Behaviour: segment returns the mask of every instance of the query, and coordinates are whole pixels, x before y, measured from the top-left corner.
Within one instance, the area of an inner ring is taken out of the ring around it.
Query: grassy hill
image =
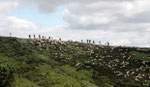
[[[61,41],[44,39],[38,40],[40,39],[23,39],[11,37],[0,37],[0,87],[150,87],[150,48],[123,47],[105,46],[101,45],[89,44],[69,41],[65,42]]]

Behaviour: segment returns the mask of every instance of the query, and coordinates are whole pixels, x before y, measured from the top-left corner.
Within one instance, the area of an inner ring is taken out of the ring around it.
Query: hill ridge
[[[43,87],[149,87],[150,83],[150,61],[150,48],[123,47],[119,46],[117,47],[113,46],[109,46],[89,44],[76,42],[66,41],[67,42],[62,41],[45,39],[26,39],[10,37],[0,37],[0,64],[12,64],[16,70],[13,76],[18,79],[13,81],[15,87],[24,87],[28,86],[23,83],[25,82],[29,82],[29,85],[33,85],[33,87],[38,87],[36,86]],[[20,83],[23,86],[19,86]]]

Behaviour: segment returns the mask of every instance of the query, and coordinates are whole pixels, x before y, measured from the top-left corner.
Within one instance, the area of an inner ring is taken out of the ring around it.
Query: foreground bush
[[[0,87],[15,87],[14,83],[15,81],[14,76],[14,72],[15,70],[11,64],[0,64]]]

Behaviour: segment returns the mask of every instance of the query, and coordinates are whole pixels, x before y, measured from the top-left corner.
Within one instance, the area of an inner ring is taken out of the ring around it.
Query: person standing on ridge
[[[95,41],[93,39],[93,44],[95,44]]]
[[[10,37],[11,37],[11,35],[13,34],[9,33]]]
[[[99,45],[101,45],[101,41],[99,41]]]
[[[44,39],[44,36],[42,36],[42,39]]]
[[[111,44],[107,41],[105,44],[108,46]]]
[[[110,44],[108,41],[107,43],[108,47]]]
[[[31,35],[29,33],[29,39],[31,39]]]
[[[41,35],[39,35],[39,39],[41,39]]]
[[[34,40],[35,38],[35,33],[34,35]]]
[[[61,37],[59,40],[61,41]]]
[[[89,43],[91,43],[91,40],[89,40]]]

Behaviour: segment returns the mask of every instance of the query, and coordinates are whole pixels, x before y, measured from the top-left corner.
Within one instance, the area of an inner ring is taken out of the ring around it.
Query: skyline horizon
[[[18,37],[25,37],[29,34],[42,34],[46,36],[51,35],[57,38],[61,37],[65,39],[65,40],[70,39],[78,40],[82,39],[86,39],[89,38],[98,41],[99,39],[103,41],[108,41],[112,43],[112,45],[145,46],[149,46],[150,40],[149,42],[150,33],[149,35],[150,29],[150,21],[149,16],[150,12],[149,8],[150,8],[149,4],[150,2],[149,0],[71,0],[73,1],[65,0],[58,1],[56,0],[4,0],[0,0],[0,35],[5,36],[7,36],[9,32]]]

